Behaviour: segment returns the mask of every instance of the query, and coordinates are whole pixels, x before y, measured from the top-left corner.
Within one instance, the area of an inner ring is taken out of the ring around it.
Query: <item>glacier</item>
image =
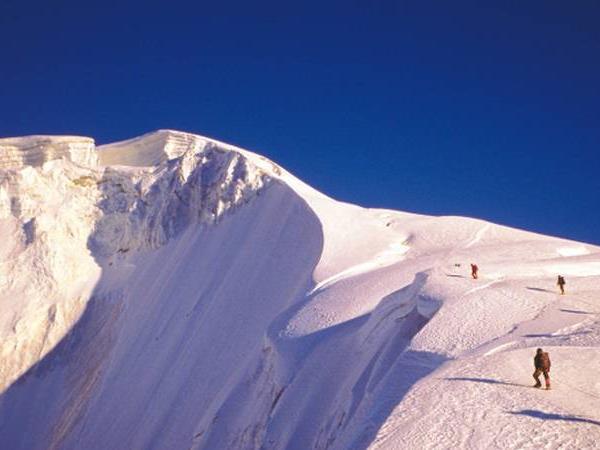
[[[463,217],[434,217],[397,211],[364,208],[334,200],[310,187],[275,163],[255,153],[205,137],[172,130],[161,130],[121,142],[96,147],[92,138],[72,136],[36,136],[0,139],[0,356],[0,449],[184,449],[511,448],[598,448],[600,440],[600,383],[593,377],[600,369],[600,248]],[[533,352],[542,345],[553,359],[553,391],[530,390]],[[558,273],[567,277],[567,296],[558,296],[554,285]],[[472,261],[480,265],[480,280],[471,279],[467,268]]]

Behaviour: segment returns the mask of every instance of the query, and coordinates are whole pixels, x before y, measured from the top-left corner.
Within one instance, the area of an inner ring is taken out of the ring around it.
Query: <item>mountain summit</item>
[[[332,200],[260,155],[204,137],[162,129],[134,139],[96,147],[92,138],[41,136],[0,139],[0,449],[166,449],[557,448],[594,448],[600,441],[600,385],[594,377],[600,369],[600,247],[536,234],[465,217],[433,217],[388,210],[368,209]],[[532,389],[533,358],[539,346],[551,355],[553,391]],[[560,295],[555,281],[559,274],[566,278],[566,295]],[[470,263],[479,265],[479,278],[471,278]]]

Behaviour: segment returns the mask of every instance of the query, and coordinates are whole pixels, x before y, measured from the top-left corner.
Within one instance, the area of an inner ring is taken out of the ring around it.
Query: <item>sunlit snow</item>
[[[334,200],[318,192],[262,156],[211,139],[165,129],[126,141],[97,147],[91,138],[38,136],[0,140],[0,449],[249,449],[600,448],[600,248],[462,217],[433,217],[387,210],[367,209]],[[533,355],[542,346],[552,357],[552,391],[532,389]],[[556,276],[566,276],[566,296],[557,295]],[[479,280],[470,277],[470,262],[479,265]]]

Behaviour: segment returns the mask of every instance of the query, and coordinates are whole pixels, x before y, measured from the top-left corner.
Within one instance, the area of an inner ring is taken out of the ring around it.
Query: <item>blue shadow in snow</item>
[[[589,331],[582,331],[565,334],[553,334],[549,333],[543,334],[527,334],[523,337],[530,338],[567,338],[572,336],[585,335],[589,334],[592,332],[588,330]]]
[[[372,445],[379,431],[398,405],[418,381],[428,376],[436,370],[443,364],[449,360],[445,357],[434,353],[414,351],[406,351],[399,356],[386,371],[385,377],[381,377],[379,384],[380,387],[376,390],[369,386],[370,382],[359,380],[359,384],[363,381],[365,385],[364,392],[370,392],[369,398],[372,406],[367,407],[366,415],[369,420],[363,419],[362,423],[358,422],[363,428],[345,448],[350,448],[358,450],[365,450]],[[347,423],[352,424],[352,414]],[[372,373],[367,373],[368,377],[373,378]],[[376,360],[384,355],[376,355]],[[367,372],[371,371],[372,367],[368,367]]]
[[[526,289],[539,292],[552,293],[554,293],[555,292],[547,289],[546,289],[534,287],[527,287]]]
[[[508,414],[516,415],[520,415],[527,416],[544,420],[556,420],[572,422],[585,423],[600,426],[600,421],[598,421],[586,418],[571,415],[567,415],[552,413],[546,413],[542,411],[536,410],[527,410],[515,411],[507,411]]]
[[[530,386],[505,381],[486,378],[462,377],[448,377],[443,380],[450,381],[459,381],[474,382],[490,384],[502,385],[522,387],[528,387]]]
[[[592,313],[584,311],[567,309],[561,308],[560,311],[570,313],[577,314],[581,314],[588,315],[592,314]]]

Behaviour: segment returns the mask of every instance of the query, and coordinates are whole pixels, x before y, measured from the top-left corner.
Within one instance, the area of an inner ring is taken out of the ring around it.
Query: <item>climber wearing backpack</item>
[[[473,279],[477,279],[478,277],[478,266],[475,264],[471,263],[472,275]]]
[[[561,296],[565,294],[564,285],[567,283],[562,275],[558,275],[557,284],[559,287],[561,292]]]
[[[539,375],[543,374],[545,381],[546,389],[549,390],[550,388],[550,380],[549,373],[551,365],[550,359],[548,353],[543,351],[541,348],[538,348],[535,355],[534,360],[535,372],[534,370],[533,377],[536,382],[534,387],[539,388],[541,387],[541,383],[539,379]]]

